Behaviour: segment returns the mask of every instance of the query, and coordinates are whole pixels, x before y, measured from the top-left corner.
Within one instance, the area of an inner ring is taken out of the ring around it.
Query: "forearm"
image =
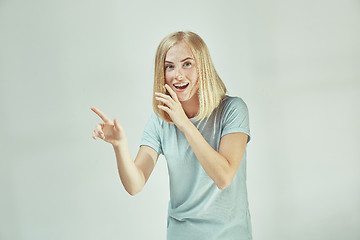
[[[207,174],[215,183],[219,189],[223,189],[228,185],[228,181],[227,176],[229,177],[230,165],[226,158],[224,157],[211,147],[198,130],[191,122],[186,127],[182,129],[183,132],[188,142],[195,154],[198,160]]]
[[[128,193],[131,195],[135,195],[136,193],[140,192],[143,187],[145,183],[144,175],[138,168],[135,164],[131,156],[128,145],[127,139],[126,138],[118,144],[113,146],[117,160],[117,164],[119,175],[123,185]]]

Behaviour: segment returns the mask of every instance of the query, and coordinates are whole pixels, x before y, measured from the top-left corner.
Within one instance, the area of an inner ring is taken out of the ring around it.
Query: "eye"
[[[192,64],[189,62],[185,62],[184,65],[186,67],[190,67]]]
[[[166,64],[165,69],[172,69],[173,67],[173,65],[167,65]]]

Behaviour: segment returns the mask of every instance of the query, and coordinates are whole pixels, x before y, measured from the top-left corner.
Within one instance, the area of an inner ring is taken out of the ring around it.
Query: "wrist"
[[[184,124],[180,127],[178,128],[185,134],[193,128],[191,127],[194,127],[193,123],[188,119],[187,119]]]
[[[123,139],[115,141],[112,143],[111,143],[114,149],[115,148],[120,148],[125,145],[127,144],[127,140],[128,139],[124,138]]]

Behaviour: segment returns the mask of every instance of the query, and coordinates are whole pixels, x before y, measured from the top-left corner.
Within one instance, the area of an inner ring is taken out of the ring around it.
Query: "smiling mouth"
[[[178,89],[184,89],[190,84],[188,83],[184,84],[173,84],[174,87]]]

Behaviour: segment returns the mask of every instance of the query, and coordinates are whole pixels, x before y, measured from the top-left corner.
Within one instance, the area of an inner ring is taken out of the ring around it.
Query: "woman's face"
[[[171,47],[168,51],[165,58],[165,82],[175,91],[180,102],[183,102],[189,100],[196,95],[197,98],[198,84],[198,76],[195,59],[190,49],[185,42],[180,42]]]

